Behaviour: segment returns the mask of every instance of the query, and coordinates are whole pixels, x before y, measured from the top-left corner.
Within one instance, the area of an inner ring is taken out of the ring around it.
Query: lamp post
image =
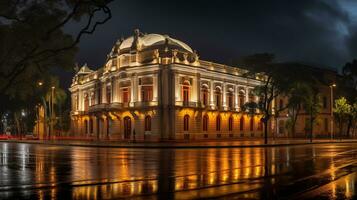
[[[54,117],[54,92],[55,88],[53,85],[51,88],[51,109],[50,124],[50,128],[49,139],[51,139],[51,136],[54,131],[53,132],[54,126],[53,127]]]
[[[331,133],[331,140],[333,139],[333,135],[334,129],[333,124],[334,126],[333,119],[333,88],[336,87],[336,84],[334,83],[328,87],[330,87],[330,117]]]
[[[46,117],[46,104],[45,97],[43,96],[41,96],[42,102],[43,100],[43,104],[42,106],[44,110],[43,123],[43,136],[44,138],[47,134],[47,127],[46,123],[47,125],[46,119],[47,115]],[[41,81],[40,81],[37,83],[38,87],[42,89],[44,83]],[[41,106],[39,103],[38,115],[40,116],[40,112]],[[39,120],[39,124],[41,121],[42,120]],[[40,136],[39,134],[39,138],[41,138]],[[38,133],[40,133],[39,131]]]

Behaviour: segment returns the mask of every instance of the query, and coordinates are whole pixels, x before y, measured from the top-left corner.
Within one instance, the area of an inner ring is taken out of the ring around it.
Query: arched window
[[[243,131],[244,129],[244,119],[243,115],[240,119],[240,130]]]
[[[111,90],[111,86],[109,84],[106,88],[106,99],[107,103],[111,103],[111,99],[112,97],[111,92],[112,94]]]
[[[189,115],[185,115],[184,118],[184,131],[188,131],[189,129]]]
[[[263,123],[261,118],[258,123],[258,129],[257,127],[258,131],[262,131],[263,127]]]
[[[93,120],[94,119],[90,118],[89,123],[89,133],[91,133],[92,135],[93,131]]]
[[[208,100],[209,96],[208,89],[207,87],[203,87],[202,92],[202,104],[205,106],[209,105],[208,104]]]
[[[252,116],[250,119],[250,131],[253,131],[254,129],[254,119]]]
[[[239,106],[241,109],[244,104],[245,102],[245,95],[242,90],[241,92],[240,90],[239,95]]]
[[[221,117],[218,115],[216,119],[216,131],[220,131],[221,129]]]
[[[184,83],[182,87],[182,93],[183,101],[186,105],[189,101],[189,89],[190,91],[189,83],[185,82]]]
[[[88,121],[86,120],[84,120],[84,133],[87,134],[88,134]]]
[[[149,115],[145,117],[145,131],[151,131],[151,115],[150,117]]]
[[[217,107],[221,107],[222,96],[221,89],[218,87],[216,87],[215,93],[215,97],[216,105]]]
[[[87,93],[84,98],[84,111],[88,111],[89,105],[89,97]]]
[[[208,121],[209,119],[207,115],[204,115],[203,120],[203,131],[208,131]]]
[[[97,92],[96,90],[97,97],[96,95],[97,99],[97,104],[101,104],[102,102],[102,87],[100,83],[97,87]]]
[[[231,116],[230,115],[228,123],[229,127],[228,126],[230,132],[231,131],[233,130],[233,117]]]
[[[233,107],[233,93],[231,92],[230,91],[227,95],[228,106],[231,110]]]

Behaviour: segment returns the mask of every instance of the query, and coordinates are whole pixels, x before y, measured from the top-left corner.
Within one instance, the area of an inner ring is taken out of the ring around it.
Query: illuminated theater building
[[[86,136],[101,139],[128,140],[179,140],[257,137],[262,137],[263,126],[260,120],[259,110],[255,115],[250,115],[242,111],[242,105],[250,101],[258,101],[258,97],[253,95],[251,91],[256,86],[262,83],[261,77],[251,78],[242,77],[246,70],[216,63],[200,60],[198,55],[187,44],[166,35],[154,34],[143,34],[136,30],[133,36],[124,39],[118,40],[107,57],[105,65],[96,71],[91,70],[87,65],[82,66],[75,76],[70,89],[72,101],[71,122],[71,133],[75,136]],[[279,125],[271,123],[269,130]]]

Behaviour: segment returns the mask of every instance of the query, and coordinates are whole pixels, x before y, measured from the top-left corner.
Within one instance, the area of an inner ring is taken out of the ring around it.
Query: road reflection
[[[356,144],[334,145],[298,146],[292,147],[266,148],[170,149],[126,149],[104,148],[62,147],[24,144],[0,143],[0,199],[15,199],[19,198],[42,199],[110,199],[125,198],[148,199],[184,199],[207,198],[238,198],[261,199],[288,198],[305,191],[303,198],[322,196],[328,199],[351,198],[356,197],[355,189],[356,183]]]

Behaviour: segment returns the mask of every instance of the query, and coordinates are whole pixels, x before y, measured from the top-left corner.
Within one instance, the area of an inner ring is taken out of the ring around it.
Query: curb
[[[201,145],[172,145],[174,146],[168,145],[118,145],[112,144],[114,145],[100,144],[86,144],[64,143],[51,143],[31,141],[6,140],[0,140],[0,143],[16,143],[31,144],[35,144],[55,146],[70,146],[85,147],[108,148],[135,148],[160,149],[188,149],[192,148],[196,149],[215,148],[257,148],[272,147],[293,146],[297,146],[323,144],[356,143],[357,143],[357,141],[335,141],[331,142],[329,141],[323,142],[301,143],[290,143],[272,144],[240,145],[205,145],[207,146]]]

